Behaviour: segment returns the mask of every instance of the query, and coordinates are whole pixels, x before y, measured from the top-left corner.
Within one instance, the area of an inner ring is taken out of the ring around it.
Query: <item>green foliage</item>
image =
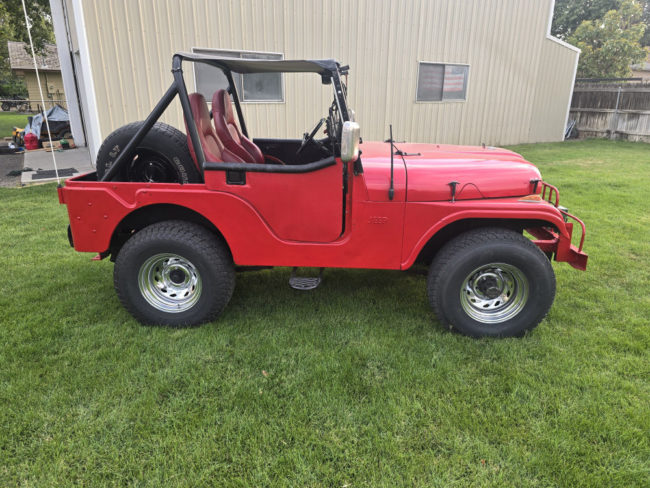
[[[339,487],[568,487],[647,488],[650,475],[650,366],[648,359],[650,294],[650,201],[650,145],[598,140],[521,146],[512,148],[540,166],[544,179],[560,187],[561,203],[586,221],[589,267],[585,273],[556,262],[557,298],[547,318],[527,338],[502,340],[472,340],[442,329],[433,317],[426,298],[425,277],[414,272],[327,269],[321,287],[310,293],[295,292],[286,285],[291,270],[282,268],[238,274],[234,297],[219,320],[197,328],[178,330],[141,326],[121,307],[112,287],[113,262],[90,262],[90,255],[73,252],[65,235],[68,215],[58,202],[54,185],[0,190],[3,213],[0,230],[0,487],[100,486]]]
[[[31,22],[31,33],[35,48],[38,52],[43,49],[45,44],[54,42],[54,36],[50,11],[49,0],[30,0],[25,2],[27,9],[28,16]],[[21,0],[4,0],[0,6],[0,25],[4,25],[4,30],[0,29],[3,34],[7,33],[12,35],[6,40],[20,41],[29,43],[29,39]]]
[[[609,10],[617,10],[620,6],[623,0],[556,0],[552,26],[552,34],[557,37],[566,40],[570,37],[581,23],[586,20],[592,20],[601,19]],[[638,0],[643,9],[643,22],[646,26],[650,26],[650,0]],[[640,42],[642,46],[650,46],[650,28],[647,28],[645,34]]]
[[[650,0],[643,0],[643,23],[646,27],[645,33],[641,41],[642,46],[650,47]]]
[[[4,70],[0,69],[0,97],[12,98],[18,96],[26,97],[28,93],[24,81],[20,78],[12,74],[10,70]]]
[[[586,20],[593,20],[601,18],[609,11],[618,9],[622,0],[556,0],[552,26],[552,35],[565,40],[569,38],[580,24]]]
[[[21,0],[3,0],[0,4],[0,96],[11,97],[17,95],[27,96],[27,92],[24,83],[12,74],[9,63],[7,41],[20,41],[28,43],[29,39]],[[53,28],[51,20],[49,0],[31,0],[26,2],[27,11],[32,24],[31,32],[35,50],[42,51],[46,43],[54,43],[54,37]]]
[[[643,10],[640,4],[634,0],[624,0],[618,10],[610,10],[600,19],[582,22],[570,37],[568,41],[582,50],[578,68],[578,77],[588,78],[595,77],[624,77],[630,75],[630,65],[642,61],[646,56],[646,50],[640,46],[640,41],[644,34],[646,27],[643,22]]]

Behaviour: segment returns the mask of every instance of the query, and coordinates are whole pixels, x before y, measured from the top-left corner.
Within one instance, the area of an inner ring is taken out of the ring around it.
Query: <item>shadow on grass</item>
[[[372,334],[414,334],[427,335],[433,333],[446,334],[430,308],[426,294],[426,277],[418,273],[384,270],[326,269],[320,286],[316,290],[305,291],[293,290],[288,283],[292,268],[276,268],[269,270],[238,272],[233,297],[220,317],[213,322],[194,328],[181,329],[153,326],[145,328],[157,329],[172,334],[180,330],[210,329],[249,334],[261,334],[284,329],[337,330],[353,327],[360,327]],[[76,262],[66,270],[76,278],[66,284],[67,294],[79,297],[69,313],[75,315],[75,322],[119,325],[123,327],[143,327],[121,305],[112,286],[113,263],[105,262],[99,263]]]

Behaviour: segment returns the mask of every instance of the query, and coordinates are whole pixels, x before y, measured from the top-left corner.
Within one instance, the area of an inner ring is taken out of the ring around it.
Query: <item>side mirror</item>
[[[345,162],[352,162],[357,160],[359,154],[360,128],[358,123],[350,121],[347,121],[343,123],[341,142],[341,159]]]

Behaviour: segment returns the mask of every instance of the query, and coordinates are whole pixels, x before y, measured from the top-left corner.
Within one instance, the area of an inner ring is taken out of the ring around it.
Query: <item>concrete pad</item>
[[[56,177],[54,174],[54,165],[52,159],[52,153],[42,150],[37,151],[26,151],[24,159],[24,168],[30,168],[34,171],[26,171],[22,173],[21,181],[22,185],[37,184],[56,181]],[[83,147],[54,152],[59,173],[62,180],[95,170],[90,158],[88,148]]]
[[[0,154],[0,187],[20,187],[21,181],[21,174],[20,172],[23,168],[23,160],[24,156],[23,153],[15,153],[13,154]]]

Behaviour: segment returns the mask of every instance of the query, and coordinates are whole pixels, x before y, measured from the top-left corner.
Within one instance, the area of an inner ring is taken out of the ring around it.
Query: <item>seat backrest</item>
[[[202,146],[206,161],[219,162],[244,162],[244,160],[226,149],[219,139],[211,123],[207,104],[203,95],[196,93],[189,94],[190,105],[197,128],[200,141]],[[185,122],[189,148],[192,157],[198,168],[196,156],[186,123]],[[203,169],[199,168],[200,172]]]
[[[240,132],[235,120],[230,97],[226,90],[220,89],[214,93],[212,100],[212,107],[214,124],[218,138],[222,141],[226,149],[240,157],[243,161],[251,163],[264,164],[264,157],[261,151],[256,145]]]

